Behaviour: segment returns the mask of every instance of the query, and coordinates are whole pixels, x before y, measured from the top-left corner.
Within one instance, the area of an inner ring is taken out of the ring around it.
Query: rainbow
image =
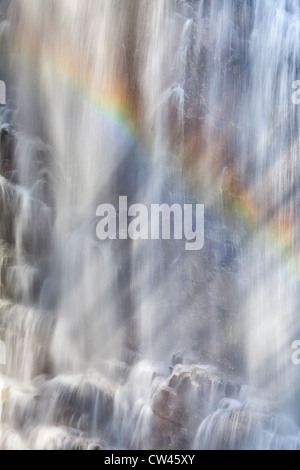
[[[133,109],[132,102],[123,83],[115,79],[113,83],[102,83],[96,87],[89,76],[88,70],[83,70],[77,58],[65,47],[64,51],[52,38],[48,41],[48,48],[44,50],[43,59],[47,61],[56,74],[58,79],[62,80],[72,89],[95,107],[117,132],[128,139],[133,144],[137,143],[141,138],[138,128],[138,119]],[[293,232],[293,226],[291,222],[280,223],[280,219],[270,221],[267,225],[261,228],[259,222],[259,209],[246,190],[242,190],[240,194],[233,196],[228,204],[228,208],[244,229],[247,237],[261,230],[263,232],[266,245],[272,244],[279,258],[285,261],[292,273],[300,280],[298,258],[291,243]],[[37,63],[39,52],[39,41],[32,31],[17,30],[15,34],[16,53],[20,49],[33,66]]]
[[[61,49],[61,45],[55,44],[52,38],[44,52],[43,57],[51,67],[58,79],[62,81],[85,100],[97,108],[103,118],[115,129],[117,133],[127,137],[134,145],[140,138],[137,124],[137,120],[125,86],[120,81],[116,79],[112,82],[102,83],[99,85],[95,86],[89,76],[88,70],[83,70],[82,66],[71,51]],[[37,63],[39,55],[38,46],[39,42],[32,32],[16,31],[15,36],[15,48],[16,52],[20,51],[33,66]]]

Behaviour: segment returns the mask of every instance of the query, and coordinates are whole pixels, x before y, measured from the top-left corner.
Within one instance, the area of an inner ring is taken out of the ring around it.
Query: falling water
[[[292,361],[292,343],[299,338],[298,196],[299,109],[292,101],[292,83],[300,77],[300,8],[297,0],[39,0],[0,0],[0,79],[7,83],[7,106],[1,109],[0,198],[0,339],[6,350],[6,364],[0,365],[0,449],[300,449],[300,433],[296,399],[299,389],[299,373]],[[202,251],[187,252],[181,240],[128,240],[120,229],[117,239],[101,241],[96,237],[97,207],[101,204],[119,205],[119,196],[127,196],[129,204],[205,204],[205,242]]]

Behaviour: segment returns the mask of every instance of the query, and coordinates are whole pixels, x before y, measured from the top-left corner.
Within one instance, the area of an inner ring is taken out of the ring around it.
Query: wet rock
[[[0,134],[0,174],[5,177],[6,177],[8,173],[12,171],[13,167],[13,160],[16,142],[15,139],[15,134],[13,128],[10,126],[6,125],[1,127]]]
[[[185,365],[179,364],[175,367],[167,385],[162,385],[153,398],[152,408],[154,415],[154,421],[152,433],[153,436],[152,441],[154,448],[161,449],[165,448],[170,449],[187,448],[188,443],[192,442],[201,423],[218,405],[221,400],[227,397],[236,397],[239,392],[241,384],[239,380],[222,373],[214,369],[208,369],[195,365]]]
[[[174,365],[174,366],[179,364],[183,364],[185,361],[185,353],[183,352],[178,352],[174,354],[172,358],[172,365]]]
[[[1,215],[0,226],[0,239],[2,239],[9,243],[14,243],[14,238],[15,216],[17,212],[17,208],[19,203],[19,198],[16,189],[10,184],[2,177],[0,175],[0,211]]]
[[[5,242],[0,240],[0,292],[1,298],[4,298],[8,296],[7,293],[7,277],[8,269],[14,265],[14,254],[12,248]]]
[[[151,447],[158,449],[167,449],[186,448],[189,440],[189,433],[185,425],[188,420],[188,410],[186,404],[182,402],[182,398],[175,392],[169,388],[164,388],[158,393],[153,402],[153,407],[154,419],[152,432]]]

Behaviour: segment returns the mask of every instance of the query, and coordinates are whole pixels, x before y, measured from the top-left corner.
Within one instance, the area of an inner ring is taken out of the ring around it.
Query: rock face
[[[50,259],[55,206],[53,194],[56,189],[54,178],[65,178],[58,168],[53,171],[52,151],[38,139],[22,136],[10,125],[12,114],[10,109],[4,110],[0,135],[0,298],[0,339],[6,343],[8,362],[0,371],[20,382],[0,388],[1,425],[7,435],[0,442],[4,448],[10,448],[9,434],[17,430],[21,445],[75,449],[100,448],[106,443],[90,441],[89,435],[111,435],[113,420],[117,433],[128,419],[125,442],[130,446],[146,446],[152,449],[188,449],[193,446],[220,449],[243,448],[257,428],[253,427],[247,408],[241,405],[241,382],[230,374],[239,374],[243,368],[243,358],[236,353],[242,349],[242,334],[238,308],[238,288],[240,280],[238,257],[243,234],[240,225],[225,212],[243,194],[238,174],[233,170],[238,123],[235,111],[247,70],[245,56],[252,17],[252,1],[235,1],[231,27],[221,46],[216,47],[212,24],[216,18],[206,13],[214,2],[209,0],[200,2],[174,2],[181,12],[176,15],[180,35],[192,25],[193,32],[186,45],[182,118],[182,129],[172,129],[175,150],[180,135],[180,157],[182,152],[184,169],[191,182],[197,182],[199,159],[207,159],[216,188],[217,206],[224,204],[221,223],[218,214],[207,217],[205,227],[205,246],[199,254],[191,256],[170,244],[156,256],[154,250],[147,254],[156,258],[151,280],[159,272],[149,296],[153,293],[159,300],[155,313],[157,317],[153,337],[159,336],[157,356],[166,357],[165,342],[171,337],[170,344],[184,348],[184,352],[174,354],[170,377],[152,376],[152,370],[143,392],[143,374],[135,375],[130,383],[130,373],[142,359],[141,352],[145,346],[141,340],[141,310],[147,310],[148,287],[139,300],[133,288],[141,284],[130,277],[138,264],[145,265],[144,251],[130,264],[131,245],[122,265],[120,261],[124,245],[116,250],[118,289],[112,291],[108,288],[103,300],[116,294],[126,340],[121,354],[123,362],[108,367],[103,358],[88,356],[97,373],[91,376],[87,369],[91,365],[86,358],[78,360],[81,375],[75,376],[72,369],[59,376],[61,364],[53,363],[52,339],[54,320],[49,311],[54,312],[62,281],[59,270],[54,269],[55,280],[48,283],[50,301],[43,304],[45,312],[27,305],[38,305],[45,279],[49,280],[50,263],[59,264],[57,259]],[[126,157],[127,167],[116,174],[117,188],[124,194],[132,187],[136,189],[133,182],[153,170],[149,163],[142,162],[137,150]],[[96,303],[96,316],[88,316],[95,308],[93,302],[80,312],[84,321],[73,326],[73,303],[63,302],[64,315],[71,316],[70,343],[76,350],[79,346],[80,336],[86,334],[85,329],[89,320],[101,315],[103,306]],[[152,180],[163,179],[166,202],[176,203],[178,195],[173,193],[172,176],[177,181],[176,171],[168,178],[163,177],[159,167]],[[66,269],[80,272],[87,259],[92,261],[83,249],[78,265],[66,257]],[[218,102],[210,102],[212,89],[210,82],[216,76],[224,78],[224,82],[213,85],[219,89]],[[262,429],[273,432],[271,414],[264,411]],[[130,30],[130,52],[126,51],[128,62],[133,62],[135,38]],[[64,298],[78,289],[80,277],[75,276]],[[5,16],[10,0],[0,0],[0,22]],[[93,290],[93,281],[87,276],[82,293]],[[171,292],[166,302],[164,278],[170,279]],[[15,152],[18,144],[24,150],[15,167]],[[68,167],[65,184],[72,175],[73,160]],[[146,438],[130,434],[134,428],[138,434],[145,429]],[[204,185],[196,194],[202,196],[208,188]],[[201,15],[194,14],[199,4],[203,10]],[[176,99],[171,113],[178,114]],[[86,238],[80,234],[80,244],[86,245]],[[133,75],[136,67],[131,63],[129,75]],[[31,384],[24,391],[22,381],[27,381]],[[104,376],[113,369],[106,384]],[[0,53],[0,73],[4,63]],[[82,352],[90,347],[83,342]],[[115,398],[122,387],[124,394]],[[216,367],[205,367],[200,364],[212,364]],[[107,322],[112,309],[108,308]],[[66,329],[60,332],[65,339]]]

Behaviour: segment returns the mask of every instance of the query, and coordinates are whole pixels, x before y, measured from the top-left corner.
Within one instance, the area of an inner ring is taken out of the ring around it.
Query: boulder
[[[177,364],[167,384],[165,383],[159,387],[154,395],[152,403],[153,416],[153,427],[151,435],[151,446],[156,449],[187,449],[190,443],[192,442],[201,423],[218,405],[221,400],[228,397],[233,398],[237,396],[240,390],[241,384],[239,380],[222,373],[215,369],[202,367],[198,365],[187,365]]]

